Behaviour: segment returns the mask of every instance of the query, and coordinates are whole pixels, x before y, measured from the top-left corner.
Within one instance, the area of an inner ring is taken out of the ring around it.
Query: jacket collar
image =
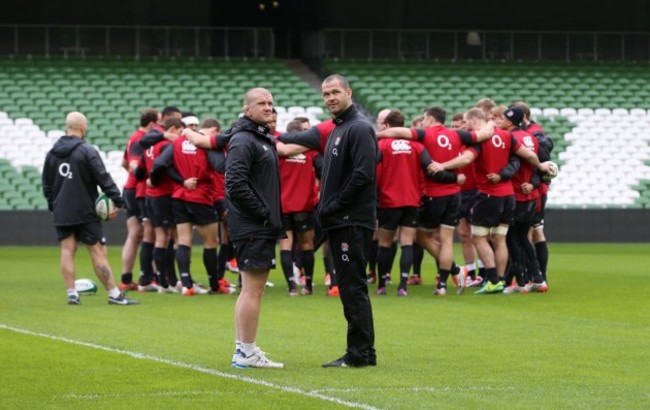
[[[358,113],[358,109],[352,104],[346,110],[333,120],[333,121],[337,126],[342,124],[347,121],[348,121]]]

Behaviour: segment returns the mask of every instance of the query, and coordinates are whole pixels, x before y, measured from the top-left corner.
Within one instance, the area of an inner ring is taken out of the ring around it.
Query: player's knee
[[[470,229],[472,236],[479,237],[487,237],[490,233],[490,228],[481,226],[471,225]]]
[[[490,234],[495,235],[497,235],[506,236],[508,232],[509,226],[505,225],[498,225],[500,226],[490,228]]]

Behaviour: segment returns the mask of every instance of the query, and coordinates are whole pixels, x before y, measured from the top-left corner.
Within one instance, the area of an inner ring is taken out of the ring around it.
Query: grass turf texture
[[[233,309],[236,296],[215,295],[185,298],[178,295],[131,294],[143,303],[134,307],[107,306],[106,294],[101,288],[96,296],[82,296],[82,306],[68,306],[58,267],[58,248],[0,248],[0,274],[6,290],[0,300],[0,394],[3,408],[192,408],[202,404],[215,408],[339,408],[357,405],[367,408],[415,409],[420,408],[647,408],[650,398],[648,362],[650,320],[648,315],[650,254],[647,245],[585,244],[552,244],[549,293],[522,295],[472,295],[473,288],[458,298],[453,291],[445,298],[432,296],[433,262],[425,257],[425,286],[409,287],[409,297],[397,298],[394,284],[386,297],[372,295],[379,366],[365,369],[321,369],[319,365],[343,354],[346,328],[339,299],[324,297],[322,265],[317,265],[315,295],[288,298],[280,269],[271,273],[276,286],[266,291],[257,343],[275,360],[285,362],[286,369],[237,370],[229,368],[233,345]],[[81,249],[77,257],[78,277],[94,278],[86,251]],[[193,249],[195,279],[206,282],[199,248]],[[114,272],[119,279],[119,248],[108,251]]]

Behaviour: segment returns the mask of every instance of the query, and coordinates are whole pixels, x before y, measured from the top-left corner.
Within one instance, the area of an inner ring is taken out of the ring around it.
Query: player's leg
[[[217,242],[218,226],[216,222],[212,222],[204,225],[197,225],[196,229],[200,236],[203,242],[203,263],[209,279],[209,284],[211,292],[216,293],[222,293],[220,287],[217,269],[218,261],[217,252],[218,240]]]
[[[60,243],[60,269],[68,295],[68,303],[73,305],[80,304],[79,295],[75,288],[76,272],[74,260],[77,248],[77,240],[73,230],[69,230],[66,226],[61,228],[57,227],[57,232]]]
[[[283,214],[283,220],[286,231],[287,238],[279,239],[280,255],[280,260],[282,269],[286,282],[289,296],[297,296],[297,288],[293,278],[294,277],[293,270],[293,249],[294,243],[293,214]]]
[[[400,265],[400,281],[398,287],[398,296],[407,296],[407,284],[410,270],[413,265],[414,254],[413,249],[413,245],[416,239],[417,233],[417,228],[413,226],[409,226],[401,225],[399,229],[399,240],[401,248]]]
[[[313,284],[313,278],[315,262],[314,255],[314,245],[315,231],[313,227],[309,227],[309,229],[298,232],[298,240],[301,253],[302,263],[305,279],[305,286],[302,293],[304,295],[311,295],[313,290],[312,286]]]
[[[126,222],[127,230],[127,236],[124,243],[121,256],[122,264],[122,271],[120,289],[128,289],[133,282],[133,269],[138,249],[143,237],[142,216],[140,211],[140,207],[136,198],[134,189],[124,189],[123,196],[126,204],[127,218]]]

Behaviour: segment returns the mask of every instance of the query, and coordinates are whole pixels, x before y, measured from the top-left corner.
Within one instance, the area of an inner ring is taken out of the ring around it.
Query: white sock
[[[247,357],[255,353],[256,348],[256,344],[257,343],[254,342],[250,343],[241,343],[241,349],[242,351],[245,355]]]
[[[77,289],[69,289],[67,290],[68,296],[72,296],[73,295],[78,297],[79,295],[77,291],[75,290]]]
[[[478,265],[479,268],[483,268],[485,267],[482,261],[483,260],[478,259],[477,261]]]
[[[119,297],[121,292],[120,292],[118,288],[114,288],[108,291],[109,298],[110,297],[115,298]]]
[[[475,270],[475,263],[469,263],[465,265],[465,269],[468,271]]]
[[[236,340],[235,343],[235,350],[240,350],[241,352],[242,346],[242,342],[240,340]]]

